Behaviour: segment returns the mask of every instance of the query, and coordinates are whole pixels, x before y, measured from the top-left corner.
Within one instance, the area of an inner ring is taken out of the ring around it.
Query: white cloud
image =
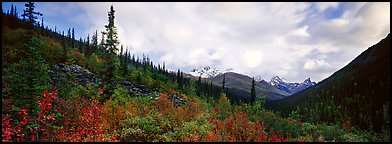
[[[282,75],[289,81],[300,82],[309,77],[313,80],[319,81],[344,66],[346,62],[353,59],[368,47],[376,43],[390,32],[390,3],[316,3],[313,8],[311,3],[203,3],[116,3],[74,3],[70,6],[83,9],[83,13],[71,18],[77,23],[83,21],[88,29],[84,32],[92,34],[95,30],[102,31],[107,23],[107,14],[111,4],[113,4],[116,11],[115,24],[118,28],[120,41],[124,46],[128,46],[132,53],[140,56],[144,53],[149,54],[154,53],[154,63],[166,63],[167,68],[188,70],[203,65],[208,65],[218,68],[233,68],[235,72],[252,75],[260,75],[267,80],[276,75]],[[333,19],[326,19],[325,14],[329,9],[342,11],[341,15]]]
[[[302,27],[295,30],[290,33],[295,36],[308,37],[310,36],[308,32],[307,33],[308,25],[306,25]]]
[[[303,67],[306,70],[317,70],[322,69],[329,68],[332,66],[324,60],[307,60]]]
[[[329,8],[337,8],[339,3],[337,2],[318,2],[320,3],[316,3],[317,10],[320,12],[322,12]]]
[[[257,50],[253,51],[246,50],[242,55],[242,62],[246,67],[247,68],[251,69],[255,68],[261,64],[263,57],[262,52]]]

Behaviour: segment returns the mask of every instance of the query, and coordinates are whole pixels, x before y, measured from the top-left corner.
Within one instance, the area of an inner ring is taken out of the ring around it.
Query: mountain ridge
[[[277,88],[290,94],[294,94],[307,88],[315,85],[316,83],[311,81],[310,78],[305,79],[303,82],[299,83],[293,83],[287,82],[287,81],[283,79],[278,76],[274,76],[270,81],[269,83]]]

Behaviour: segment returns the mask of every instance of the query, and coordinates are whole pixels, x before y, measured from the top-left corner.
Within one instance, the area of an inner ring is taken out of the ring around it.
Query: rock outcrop
[[[139,85],[135,83],[123,80],[117,80],[119,81],[114,81],[113,84],[115,87],[119,85],[125,89],[130,93],[135,94],[151,94],[153,91],[149,88],[148,87],[143,85]]]
[[[97,84],[99,81],[98,77],[87,69],[75,64],[69,65],[64,64],[62,63],[61,63],[53,65],[53,70],[49,70],[49,74],[51,78],[54,82],[55,87],[58,88],[59,88],[60,80],[62,78],[66,78],[70,80],[72,80],[73,83],[79,84],[85,86],[89,83]]]
[[[97,75],[91,72],[87,69],[78,65],[73,64],[69,65],[63,64],[64,63],[61,63],[53,65],[52,69],[48,71],[49,74],[51,79],[53,80],[55,88],[59,89],[61,81],[60,82],[61,79],[69,81],[74,84],[81,85],[86,87],[88,83],[97,84],[101,81],[100,80]],[[131,94],[138,94],[144,96],[150,95],[154,92],[149,87],[131,82],[123,80],[117,80],[112,83],[115,87],[119,85],[125,89]]]

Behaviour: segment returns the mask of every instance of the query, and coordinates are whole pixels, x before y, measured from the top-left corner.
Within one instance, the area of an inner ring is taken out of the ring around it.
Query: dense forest
[[[237,96],[235,90],[225,87],[225,76],[223,76],[222,85],[215,85],[211,81],[200,78],[195,79],[188,77],[180,70],[170,71],[165,68],[165,64],[154,64],[146,54],[141,58],[137,57],[120,44],[115,23],[115,8],[111,6],[108,12],[108,23],[105,27],[105,31],[88,35],[84,38],[75,39],[75,28],[69,28],[66,33],[56,28],[52,29],[44,25],[43,13],[35,11],[34,2],[27,2],[23,14],[18,14],[15,5],[2,14],[2,142],[96,142],[104,141],[127,142],[149,141],[156,142],[166,141],[209,142],[263,142],[346,141],[360,142],[365,141],[389,141],[389,130],[377,131],[370,129],[365,129],[354,123],[332,119],[330,123],[318,121],[303,119],[304,115],[298,110],[292,110],[289,115],[280,115],[281,112],[265,109],[264,98],[256,97],[255,82],[253,78],[248,97]],[[384,114],[389,124],[389,117]]]

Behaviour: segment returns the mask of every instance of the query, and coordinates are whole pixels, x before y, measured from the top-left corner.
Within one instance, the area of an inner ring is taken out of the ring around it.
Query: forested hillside
[[[14,6],[7,12],[2,12],[2,142],[99,142],[103,141],[124,142],[177,142],[181,141],[192,142],[270,142],[339,141],[389,141],[389,131],[378,132],[362,130],[350,123],[342,123],[338,122],[330,124],[322,122],[303,121],[300,114],[294,111],[288,116],[282,116],[277,112],[264,109],[264,99],[256,99],[257,91],[255,81],[248,87],[250,100],[242,99],[224,85],[226,79],[222,78],[223,85],[216,85],[209,81],[200,79],[194,80],[186,77],[182,71],[172,72],[168,71],[164,64],[154,64],[147,55],[140,58],[125,49],[118,40],[117,28],[114,22],[116,11],[112,5],[108,10],[108,23],[99,37],[99,31],[78,40],[75,37],[75,29],[71,28],[66,32],[48,28],[42,18],[46,14],[35,11],[33,2],[27,2],[23,14],[18,14]]]
[[[349,64],[315,86],[300,92],[288,98],[273,102],[268,106],[272,109],[279,110],[287,114],[294,110],[299,109],[304,119],[315,122],[322,121],[333,123],[337,121],[350,123],[359,126],[363,129],[371,129],[377,131],[389,131],[390,127],[389,123],[390,85],[390,33],[388,36],[362,53],[352,61]]]

